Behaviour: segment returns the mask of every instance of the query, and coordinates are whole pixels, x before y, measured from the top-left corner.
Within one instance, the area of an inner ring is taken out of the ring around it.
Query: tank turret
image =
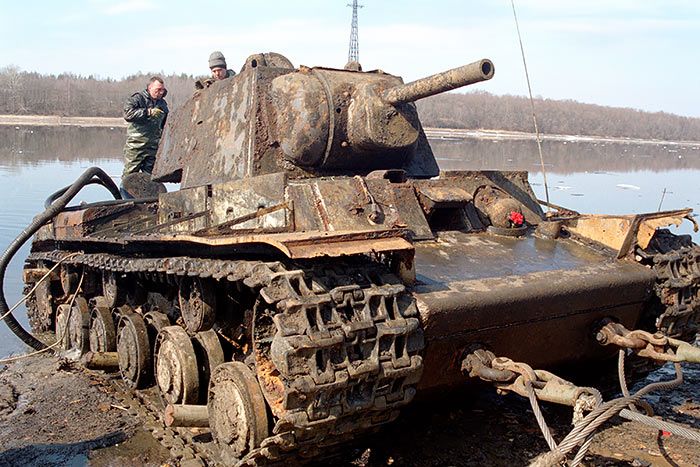
[[[401,78],[378,70],[369,72],[303,66],[298,69],[265,65],[250,59],[239,74],[201,91],[185,104],[184,109],[168,121],[157,158],[154,178],[160,181],[182,181],[183,187],[214,183],[284,171],[292,178],[315,176],[366,174],[374,170],[404,169],[409,177],[428,178],[438,175],[438,168],[422,128],[413,101],[489,79],[495,74],[492,62],[487,59],[404,84]]]

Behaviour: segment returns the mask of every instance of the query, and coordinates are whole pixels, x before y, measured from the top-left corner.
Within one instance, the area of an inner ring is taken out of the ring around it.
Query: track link
[[[645,253],[657,277],[657,283],[655,290],[663,308],[655,323],[656,329],[671,337],[693,342],[700,328],[700,246],[693,243],[688,236],[678,236],[671,233],[666,229],[661,229],[656,235]]]
[[[282,262],[232,261],[184,257],[166,258],[126,258],[115,255],[82,253],[70,257],[68,251],[33,252],[28,259],[29,263],[63,261],[69,264],[133,275],[138,278],[156,282],[173,282],[174,276],[194,276],[242,283],[259,294],[254,310],[253,362],[247,359],[248,366],[255,365],[257,376],[275,419],[271,435],[239,461],[237,465],[299,464],[332,456],[347,449],[349,442],[374,432],[382,425],[396,419],[399,408],[412,401],[423,367],[421,354],[424,344],[415,302],[396,276],[387,272],[382,265],[368,261],[346,262],[334,267],[288,265]],[[191,430],[166,428],[159,420],[162,404],[148,391],[129,392],[120,384],[112,384],[116,391],[126,399],[138,395],[140,411],[147,411],[145,427],[152,426],[154,436],[175,446],[174,456],[213,465],[235,463],[233,459],[223,459],[207,430],[195,430],[199,433],[193,437]]]

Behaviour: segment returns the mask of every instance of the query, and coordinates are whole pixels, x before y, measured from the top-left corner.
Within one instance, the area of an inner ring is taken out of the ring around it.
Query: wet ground
[[[111,394],[102,380],[54,357],[34,357],[0,367],[0,465],[51,466],[142,466],[178,465],[170,455]],[[358,448],[328,465],[365,466],[441,466],[528,465],[533,458],[546,451],[546,445],[527,401],[514,396],[498,396],[491,387],[485,385],[479,389],[449,397],[440,395],[404,410],[400,420],[369,440],[358,440]],[[700,444],[641,425],[615,418],[600,429],[584,462],[588,466],[700,466]],[[700,367],[686,366],[684,383],[680,388],[657,393],[648,399],[657,414],[668,420],[700,430]],[[542,409],[556,440],[560,440],[570,429],[571,409],[543,404]],[[671,370],[664,369],[652,375],[653,379],[671,379]]]
[[[547,451],[547,447],[528,402],[516,396],[498,396],[490,386],[484,386],[482,391],[470,391],[460,397],[443,400],[438,404],[423,404],[404,411],[398,423],[385,430],[372,449],[354,464],[369,467],[391,465],[432,466],[516,466],[527,465],[537,456]],[[675,436],[661,435],[654,429],[615,417],[598,431],[583,466],[700,466],[700,443]],[[678,389],[656,393],[654,397],[648,398],[657,414],[667,420],[700,430],[700,367],[685,369],[685,382]],[[555,440],[560,441],[571,429],[571,409],[542,403],[541,407]],[[652,375],[650,379],[673,379],[673,373],[665,368],[660,373]],[[643,383],[633,386],[636,391]]]
[[[0,373],[0,466],[80,466],[84,465],[111,466],[161,465],[163,459],[169,459],[169,452],[156,441],[139,424],[110,394],[108,388],[99,380],[63,361],[53,357],[34,357],[2,366]]]

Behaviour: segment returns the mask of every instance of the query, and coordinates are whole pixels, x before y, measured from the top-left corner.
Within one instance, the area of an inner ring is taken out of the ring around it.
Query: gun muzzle
[[[417,100],[454,89],[468,85],[491,79],[495,71],[493,63],[486,58],[476,62],[433,75],[402,85],[387,89],[383,92],[381,96],[384,101],[392,105],[398,105]]]

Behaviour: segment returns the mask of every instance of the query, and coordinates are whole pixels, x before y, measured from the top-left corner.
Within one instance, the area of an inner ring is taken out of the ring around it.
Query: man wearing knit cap
[[[228,78],[234,76],[235,72],[231,69],[227,69],[227,66],[224,55],[219,51],[215,51],[210,54],[209,59],[209,67],[212,73],[212,77],[216,80],[220,80]]]

